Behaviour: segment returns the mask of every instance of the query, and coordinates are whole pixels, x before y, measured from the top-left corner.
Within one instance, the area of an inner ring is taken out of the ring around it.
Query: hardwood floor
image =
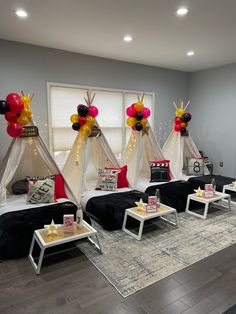
[[[220,314],[236,302],[236,244],[213,255],[152,285],[124,299],[116,290],[77,248],[73,248],[69,251],[47,257],[43,265],[41,275],[37,277],[27,259],[4,261],[0,263],[0,313],[20,313],[41,314],[45,313],[110,314],[150,314],[155,313],[170,314],[174,313],[197,314]]]

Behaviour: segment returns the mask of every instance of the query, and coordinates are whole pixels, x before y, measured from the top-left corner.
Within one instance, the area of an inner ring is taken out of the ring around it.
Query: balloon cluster
[[[126,109],[126,113],[128,116],[127,121],[126,119],[126,124],[132,128],[133,130],[140,131],[146,128],[147,120],[148,117],[150,116],[151,112],[149,109],[150,108],[145,107],[143,103],[139,100],[138,102],[133,104],[129,107]]]
[[[98,115],[98,110],[96,106],[93,106],[80,104],[77,106],[77,110],[78,114],[75,114],[71,115],[70,120],[72,124],[72,129],[76,131],[80,132],[80,134],[86,138],[86,137],[90,136],[91,132],[92,132],[92,128],[96,123],[95,117]]]
[[[188,122],[191,120],[192,116],[190,113],[184,111],[186,110],[182,107],[180,107],[176,109],[176,115],[174,123],[174,130],[181,133],[181,135],[187,135],[188,131],[187,130]]]
[[[19,137],[22,135],[23,131],[23,126],[27,124],[32,116],[32,111],[30,107],[30,105],[32,97],[28,96],[25,96],[23,92],[21,93],[23,94],[17,93],[11,93],[7,95],[6,100],[0,100],[0,114],[5,115],[5,119],[6,119],[8,123],[7,130],[8,135],[15,138],[15,137]]]

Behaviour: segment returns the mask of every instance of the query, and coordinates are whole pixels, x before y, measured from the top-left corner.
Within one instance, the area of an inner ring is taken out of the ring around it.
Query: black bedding
[[[193,189],[192,186],[185,181],[175,181],[173,182],[165,183],[153,186],[149,186],[146,190],[145,193],[146,193],[151,196],[151,195],[155,195],[156,188],[160,190],[161,203],[174,208],[178,211],[177,212],[185,211],[188,193],[189,194],[193,193]],[[192,201],[191,206],[193,207],[197,206]]]
[[[215,179],[216,185],[216,190],[222,192],[223,188],[223,186],[231,183],[236,180],[234,179],[236,178],[227,177],[219,175],[203,175],[205,176],[193,177],[188,180],[188,181],[193,189],[197,189],[200,185],[201,189],[204,189],[204,185],[207,184],[211,183],[212,179]]]
[[[66,201],[62,203],[54,203],[47,206],[34,208],[12,212],[6,213],[0,216],[0,258],[19,258],[27,256],[28,254],[34,230],[42,228],[46,224],[50,224],[52,219],[53,219],[55,223],[63,223],[63,214],[76,214],[77,206],[73,203],[69,201]]]
[[[125,210],[128,208],[136,207],[135,202],[140,200],[142,198],[143,202],[148,202],[148,195],[144,193],[134,190],[126,192],[113,193],[108,195],[98,196],[91,198],[87,203],[86,208],[86,212],[90,214],[97,219],[104,229],[111,231],[112,230],[121,229],[122,227]]]

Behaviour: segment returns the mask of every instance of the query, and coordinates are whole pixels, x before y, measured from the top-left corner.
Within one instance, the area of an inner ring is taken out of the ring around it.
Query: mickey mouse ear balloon
[[[178,108],[175,102],[173,102],[173,103],[176,110],[175,113],[176,116],[174,121],[174,125],[173,127],[175,132],[180,132],[182,136],[184,136],[188,135],[188,129],[187,131],[188,122],[191,120],[192,116],[190,113],[186,112],[186,110],[190,102],[189,100],[185,107],[183,105],[183,101],[180,101],[181,103],[179,107]]]
[[[77,110],[78,114],[72,114],[70,118],[70,120],[72,123],[72,129],[78,132],[85,138],[89,137],[92,131],[92,128],[96,123],[95,117],[98,115],[98,110],[96,106],[92,106],[92,103],[95,95],[95,93],[91,100],[88,93],[87,94],[87,100],[85,97],[86,105],[82,104],[77,105]]]
[[[143,103],[144,95],[143,93],[141,100],[138,97],[138,102],[131,105],[126,109],[126,113],[128,117],[126,120],[126,124],[134,130],[137,131],[141,131],[144,129],[146,129],[147,122],[147,118],[149,117],[151,113],[149,108],[145,107]]]
[[[0,114],[4,114],[5,118],[5,119],[8,123],[7,129],[7,133],[12,137],[19,137],[22,135],[23,131],[23,126],[27,124],[28,124],[29,120],[32,116],[32,111],[30,107],[30,105],[33,95],[31,97],[29,96],[24,95],[23,91],[20,92],[22,93],[9,93],[6,98],[6,100],[0,100]]]

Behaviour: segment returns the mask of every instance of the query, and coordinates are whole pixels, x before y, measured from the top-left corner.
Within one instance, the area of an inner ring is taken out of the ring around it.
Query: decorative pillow
[[[98,170],[98,179],[97,183],[96,190],[102,190],[113,191],[117,189],[117,182],[119,170],[118,170],[99,169]]]
[[[28,202],[36,204],[39,203],[53,203],[54,201],[55,187],[55,183],[54,179],[48,178],[44,179],[46,180],[28,180],[28,185],[29,189],[28,191],[27,198]]]
[[[192,159],[194,158],[188,158],[187,161],[187,174],[190,175],[203,175],[204,173],[204,162],[202,158],[198,158]]]
[[[64,179],[61,174],[56,174],[58,175],[52,175],[45,177],[34,176],[34,177],[27,176],[26,179],[29,180],[35,181],[38,180],[44,180],[48,178],[55,180],[55,199],[62,198],[67,198],[67,196],[65,192],[64,185]]]
[[[67,198],[67,197],[64,187],[64,179],[62,175],[61,174],[57,174],[55,180],[55,195],[56,199],[61,198]]]
[[[16,195],[25,194],[27,194],[27,179],[22,179],[24,180],[20,180],[13,183],[11,189],[12,189],[12,193]]]
[[[150,182],[157,182],[168,181],[171,179],[170,175],[169,160],[161,160],[159,161],[149,161],[149,164],[151,173],[151,177]]]
[[[106,168],[104,169],[113,170],[119,170],[120,172],[118,174],[117,184],[117,188],[124,188],[129,187],[127,177],[126,178],[127,174],[127,165],[124,166],[120,168]]]

